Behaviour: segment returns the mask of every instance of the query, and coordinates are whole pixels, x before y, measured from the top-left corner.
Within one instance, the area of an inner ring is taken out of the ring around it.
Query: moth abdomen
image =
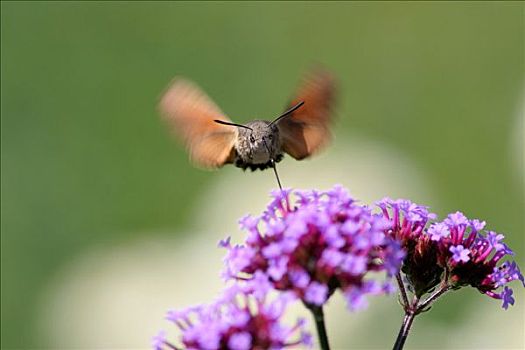
[[[238,156],[237,156],[235,162],[234,160],[234,165],[239,168],[243,169],[244,171],[249,168],[252,172],[258,170],[265,170],[265,169],[273,167],[272,161],[270,159],[268,162],[264,163],[257,164],[253,163],[248,163],[244,161]],[[276,163],[280,162],[284,157],[285,156],[281,153],[276,155],[273,161]]]

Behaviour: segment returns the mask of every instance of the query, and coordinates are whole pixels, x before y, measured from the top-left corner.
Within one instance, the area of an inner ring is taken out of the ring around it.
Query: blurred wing
[[[289,106],[293,106],[304,100],[304,105],[295,111],[288,117],[284,118],[278,122],[278,124],[283,150],[294,158],[299,160],[310,156],[315,153],[328,144],[331,138],[330,127],[330,122],[335,90],[335,85],[333,77],[326,71],[317,70],[312,72],[305,77],[295,97],[292,101]]]
[[[189,152],[191,161],[198,166],[208,168],[217,168],[227,163],[233,162],[235,154],[234,145],[237,135],[237,128],[214,123],[214,119],[229,121],[229,119],[199,87],[190,81],[180,78],[176,78],[161,98],[159,106],[163,119],[167,121],[171,131],[181,138]]]

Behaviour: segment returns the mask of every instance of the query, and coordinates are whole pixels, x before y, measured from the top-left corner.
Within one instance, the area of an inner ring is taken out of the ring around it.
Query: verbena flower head
[[[491,231],[483,231],[486,223],[478,220],[470,220],[460,212],[451,213],[443,222],[432,222],[435,218],[434,214],[428,212],[427,208],[410,202],[406,200],[392,200],[387,198],[377,203],[384,217],[391,222],[390,228],[385,231],[387,235],[399,241],[407,253],[402,268],[416,295],[420,296],[436,287],[444,277],[452,287],[457,288],[469,285],[477,289],[482,293],[497,299],[502,299],[504,309],[514,303],[511,289],[505,285],[510,281],[519,280],[525,285],[524,279],[516,263],[507,261],[498,266],[498,262],[506,256],[513,255],[512,251],[502,241],[504,236]],[[498,287],[504,287],[503,291],[497,291]]]
[[[182,333],[178,342],[172,343],[166,340],[166,333],[162,332],[153,338],[152,343],[154,350],[178,349],[226,350],[273,349],[281,349],[294,346],[311,347],[312,343],[311,335],[305,331],[305,321],[301,319],[293,326],[287,326],[280,321],[289,301],[293,299],[289,294],[281,294],[272,298],[266,293],[270,287],[267,282],[259,280],[253,283],[241,285],[237,284],[230,287],[213,303],[176,311],[169,311],[166,318],[177,325]]]
[[[520,280],[525,287],[525,281],[515,261],[506,261],[499,265],[498,264],[504,257],[514,255],[508,246],[502,242],[504,235],[490,231],[484,231],[485,222],[467,219],[460,211],[449,215],[443,222],[437,224],[446,226],[450,234],[439,239],[439,264],[445,267],[449,273],[450,280],[454,287],[459,287],[469,285],[477,289],[481,292],[496,299],[502,299],[504,308],[514,304],[511,289],[505,285],[514,280]],[[502,286],[506,287],[501,291],[496,291]]]
[[[437,217],[428,211],[427,207],[416,204],[404,199],[394,200],[389,198],[385,198],[375,204],[381,209],[384,218],[390,221],[390,225],[385,231],[386,234],[399,242],[406,251],[406,256],[402,266],[402,270],[405,274],[413,291],[417,296],[421,296],[435,287],[440,281],[444,270],[443,267],[437,264],[438,254],[438,245],[436,241],[442,236],[448,234],[446,230],[438,226],[432,235],[425,234],[426,227],[429,222]]]
[[[243,245],[232,246],[228,239],[219,244],[227,249],[225,277],[236,279],[249,279],[258,274],[264,274],[275,288],[282,291],[291,291],[309,307],[323,305],[337,289],[342,289],[350,309],[357,309],[366,306],[366,295],[393,291],[390,277],[397,273],[404,255],[399,244],[385,235],[384,231],[390,224],[381,217],[372,214],[369,208],[357,204],[342,187],[337,186],[328,192],[289,190],[272,192],[273,199],[261,217],[247,216],[240,220],[240,226],[249,233]],[[386,272],[387,280],[382,282],[367,277],[372,272]]]

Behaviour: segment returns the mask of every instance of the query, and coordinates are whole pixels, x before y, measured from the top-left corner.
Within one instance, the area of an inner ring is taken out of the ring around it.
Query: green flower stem
[[[330,350],[329,341],[328,343],[328,338],[325,325],[323,309],[322,306],[308,306],[308,309],[311,311],[314,318],[321,348],[323,350]]]
[[[402,279],[401,274],[399,271],[396,275],[396,279],[398,284],[401,296],[402,296],[403,304],[404,310],[405,308],[405,311],[409,304],[407,295],[404,283]]]
[[[441,285],[439,289],[432,294],[425,300],[421,303],[419,303],[419,298],[415,296],[411,304],[408,304],[408,300],[406,297],[406,291],[404,297],[403,295],[403,300],[407,300],[405,306],[405,313],[402,324],[395,343],[392,350],[402,350],[410,330],[415,317],[419,314],[423,312],[427,311],[431,304],[436,301],[439,297],[453,288],[444,281]],[[403,282],[400,279],[400,275],[398,275],[398,283],[400,283],[400,291]],[[404,292],[404,284],[402,289]]]
[[[404,345],[409,333],[411,326],[416,315],[416,313],[412,311],[406,311],[405,314],[398,336],[394,345],[393,350],[399,350],[403,349]]]

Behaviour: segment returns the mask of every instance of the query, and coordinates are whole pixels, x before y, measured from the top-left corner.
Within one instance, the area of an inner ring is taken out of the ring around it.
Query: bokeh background
[[[234,121],[244,122],[257,117],[270,119],[282,111],[304,71],[318,62],[335,73],[340,85],[337,126],[333,146],[312,161],[280,163],[284,186],[327,188],[339,182],[368,204],[386,195],[404,197],[429,205],[439,216],[460,209],[470,217],[487,220],[489,227],[503,233],[524,267],[524,66],[524,3],[391,3],[373,2],[343,3],[43,2],[1,2],[1,186],[1,348],[148,348],[150,337],[163,327],[175,333],[175,329],[162,320],[166,309],[210,300],[222,286],[218,274],[223,253],[216,248],[216,240],[229,234],[241,240],[235,221],[247,212],[260,213],[275,183],[271,172],[249,174],[229,167],[214,173],[192,168],[183,149],[171,140],[155,109],[161,92],[174,75],[184,75],[198,82]],[[498,302],[467,288],[450,294],[437,303],[431,312],[417,319],[407,348],[524,348],[524,292],[515,282],[516,305],[504,312]],[[371,299],[368,311],[350,314],[336,296],[328,308],[328,327],[334,348],[389,348],[394,343],[402,314],[394,297]]]

